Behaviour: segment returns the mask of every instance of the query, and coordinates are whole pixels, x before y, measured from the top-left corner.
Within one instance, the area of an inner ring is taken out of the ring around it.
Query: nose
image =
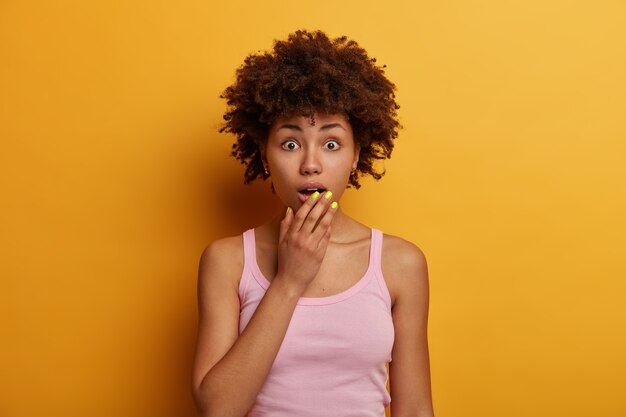
[[[308,175],[320,174],[322,171],[322,165],[319,156],[315,150],[309,150],[303,153],[303,159],[301,163],[300,174],[310,176]]]

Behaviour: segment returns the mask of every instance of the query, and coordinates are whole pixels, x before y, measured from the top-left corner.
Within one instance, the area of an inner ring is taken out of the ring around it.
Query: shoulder
[[[424,254],[420,248],[415,244],[400,237],[394,236],[395,235],[383,234],[383,259],[386,258],[393,259],[394,263],[400,263],[404,266],[422,267],[426,264],[426,259]]]
[[[243,235],[237,235],[218,239],[208,244],[201,254],[200,262],[215,262],[238,261],[243,262]]]
[[[402,238],[392,235],[384,234],[382,247],[381,264],[383,275],[388,286],[393,306],[397,302],[402,295],[410,295],[422,297],[427,296],[428,290],[428,281],[427,260],[422,250],[415,244]]]
[[[198,284],[200,290],[208,285],[233,286],[237,287],[239,279],[243,271],[244,258],[243,241],[242,235],[218,239],[212,242],[204,249],[200,257],[199,267]]]

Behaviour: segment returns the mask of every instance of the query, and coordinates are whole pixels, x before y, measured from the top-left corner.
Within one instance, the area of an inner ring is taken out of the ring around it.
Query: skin
[[[315,114],[313,125],[310,118],[298,116],[280,119],[272,124],[266,145],[262,153],[277,195],[289,209],[267,223],[255,229],[258,265],[271,284],[245,330],[239,335],[239,310],[238,285],[243,269],[243,242],[240,236],[221,239],[210,244],[201,255],[198,281],[199,325],[195,360],[193,370],[193,393],[201,416],[244,416],[254,402],[279,350],[299,297],[321,297],[338,293],[354,285],[365,272],[369,258],[370,229],[343,213],[340,207],[332,208],[331,203],[340,199],[348,183],[350,172],[358,162],[359,148],[355,144],[350,124],[343,115]],[[385,235],[383,240],[382,269],[392,300],[392,313],[395,335],[390,368],[391,416],[430,417],[434,415],[432,407],[427,332],[428,304],[428,277],[426,260],[418,247],[398,237]],[[303,185],[312,182],[319,183],[332,192],[332,198],[310,198],[304,202],[298,192]]]

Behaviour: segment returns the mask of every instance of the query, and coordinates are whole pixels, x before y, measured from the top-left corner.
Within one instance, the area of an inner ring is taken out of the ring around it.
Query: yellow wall
[[[361,221],[417,242],[429,259],[432,292],[430,331],[434,401],[438,417],[626,416],[625,260],[626,164],[626,4],[622,1],[372,1],[267,2],[153,1],[1,1],[0,6],[0,241],[2,254],[0,290],[0,416],[25,417],[193,416],[189,379],[196,323],[195,288],[197,261],[205,244],[215,238],[238,233],[264,219],[276,203],[267,203],[268,185],[242,186],[242,167],[228,156],[231,139],[216,133],[225,105],[218,97],[247,53],[270,47],[273,40],[299,28],[321,28],[333,36],[348,34],[384,63],[397,86],[404,128],[383,182],[366,181],[362,190],[348,192],[342,207]]]

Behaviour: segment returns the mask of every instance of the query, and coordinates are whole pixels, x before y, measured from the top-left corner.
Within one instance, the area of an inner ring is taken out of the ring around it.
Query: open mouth
[[[307,189],[303,189],[299,190],[299,193],[309,196],[313,194],[313,193],[317,191],[318,192],[321,194],[325,192],[327,190],[324,188],[305,188]]]
[[[298,194],[299,198],[302,202],[306,201],[313,193],[318,192],[322,195],[325,191],[326,193],[326,188],[319,186],[302,188],[298,190]]]

